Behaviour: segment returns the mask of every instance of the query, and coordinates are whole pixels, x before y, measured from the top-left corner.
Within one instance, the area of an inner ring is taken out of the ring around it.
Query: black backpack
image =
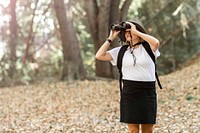
[[[122,67],[122,61],[124,54],[127,49],[129,45],[123,45],[120,49],[118,54],[117,63],[117,67],[119,71],[120,77],[119,76],[120,91],[122,95],[122,69],[121,71]],[[155,65],[155,69],[156,69],[156,62],[155,57],[151,49],[149,44],[145,41],[145,42],[142,43],[143,46],[153,61]],[[157,71],[155,70],[155,74],[158,84],[160,88],[161,90],[162,88],[162,86],[158,77]]]

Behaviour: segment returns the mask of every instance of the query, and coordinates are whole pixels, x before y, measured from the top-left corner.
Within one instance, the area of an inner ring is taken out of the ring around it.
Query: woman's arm
[[[151,49],[155,52],[158,48],[160,44],[159,40],[152,36],[141,32],[137,30],[135,25],[129,22],[126,22],[131,25],[131,34],[134,34],[140,37],[144,40],[148,42],[150,45]]]
[[[159,40],[152,36],[141,32],[139,30],[136,34],[141,37],[141,38],[149,43],[152,50],[155,52],[158,48],[160,44]]]
[[[106,40],[102,46],[100,47],[95,56],[96,59],[104,61],[109,61],[113,60],[112,57],[107,51],[110,45],[110,44],[111,43]],[[109,40],[113,41],[116,37],[118,35],[119,31],[112,31],[111,29],[110,34],[108,38]]]

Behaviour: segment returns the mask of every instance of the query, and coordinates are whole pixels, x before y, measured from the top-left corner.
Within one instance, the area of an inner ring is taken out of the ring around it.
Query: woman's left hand
[[[136,34],[137,36],[138,31],[139,30],[137,30],[135,25],[129,22],[125,22],[131,26],[130,32],[131,30],[131,34]],[[128,30],[129,32],[129,29]]]

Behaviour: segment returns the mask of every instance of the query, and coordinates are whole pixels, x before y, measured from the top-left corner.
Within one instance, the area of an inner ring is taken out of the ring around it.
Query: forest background
[[[106,39],[109,33],[109,26],[114,23],[118,23],[122,21],[137,19],[142,21],[148,32],[159,39],[161,45],[160,49],[161,55],[157,61],[158,71],[160,75],[165,75],[183,67],[186,62],[199,57],[200,51],[199,39],[200,37],[200,1],[196,0],[170,0],[166,1],[154,0],[75,0],[31,0],[27,1],[21,0],[0,0],[0,78],[1,86],[8,86],[18,84],[28,84],[40,81],[49,81],[68,80],[68,81],[88,79],[95,79],[96,77],[117,78],[118,71],[108,62],[103,62],[95,60],[94,56],[96,52]],[[111,48],[121,45],[116,38]]]
[[[163,89],[157,89],[158,102],[157,117],[157,123],[154,128],[155,133],[200,133],[200,57],[200,0],[0,0],[0,128],[0,132],[64,132],[71,133],[78,132],[97,133],[108,132],[117,133],[128,132],[128,126],[119,122],[120,112],[119,104],[120,100],[120,95],[119,86],[117,81],[118,75],[117,69],[108,62],[98,61],[94,58],[95,53],[108,37],[111,24],[123,21],[137,19],[141,20],[149,33],[159,39],[161,44],[160,49],[161,55],[157,60],[157,67]],[[116,39],[109,48],[113,48],[121,45]]]

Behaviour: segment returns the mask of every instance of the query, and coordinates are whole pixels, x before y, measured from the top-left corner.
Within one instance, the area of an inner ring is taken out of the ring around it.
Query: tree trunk
[[[108,28],[109,23],[109,19],[110,9],[111,0],[102,0],[99,8],[99,11],[97,19],[98,19],[98,27],[97,25],[98,31],[98,37],[99,43],[95,45],[95,52],[97,52],[97,51],[105,41],[105,40],[108,36],[109,32],[109,26]],[[95,64],[96,70],[96,75],[102,77],[112,77],[112,73],[111,66],[109,62],[104,62],[96,60],[96,66]]]
[[[10,62],[11,60],[10,66],[8,72],[10,78],[12,78],[14,74],[15,69],[16,69],[15,65],[16,61],[16,52],[17,40],[16,42],[17,38],[17,28],[16,13],[15,8],[16,10],[16,0],[12,0],[10,3],[10,13],[11,17],[10,24],[10,39],[9,43],[10,55]]]
[[[78,38],[77,40],[75,29],[73,25],[72,15],[70,5],[70,1],[68,1],[66,5],[67,7],[65,8],[64,0],[54,0],[56,14],[60,28],[61,39],[62,43],[63,51],[63,73],[61,79],[62,80],[69,80],[84,79],[86,75],[85,76],[85,71],[83,65],[78,42]]]
[[[128,10],[129,6],[128,4],[131,4],[132,0],[126,0],[124,3],[123,10],[119,8],[120,0],[103,0],[99,1],[99,7],[97,0],[85,0],[84,7],[84,8],[86,12],[89,25],[92,38],[94,43],[95,53],[97,52],[97,51],[105,41],[109,34],[110,29],[109,28],[110,24],[114,23],[118,23],[122,18],[125,19],[127,14],[126,14]],[[118,77],[116,75],[117,71],[116,68],[112,67],[110,63],[96,60],[96,76],[105,77],[114,78]],[[118,45],[119,45],[117,40],[115,40],[112,44],[111,48],[112,47],[116,47]],[[121,16],[122,14],[123,16],[123,17]],[[126,6],[126,10],[125,8]]]

